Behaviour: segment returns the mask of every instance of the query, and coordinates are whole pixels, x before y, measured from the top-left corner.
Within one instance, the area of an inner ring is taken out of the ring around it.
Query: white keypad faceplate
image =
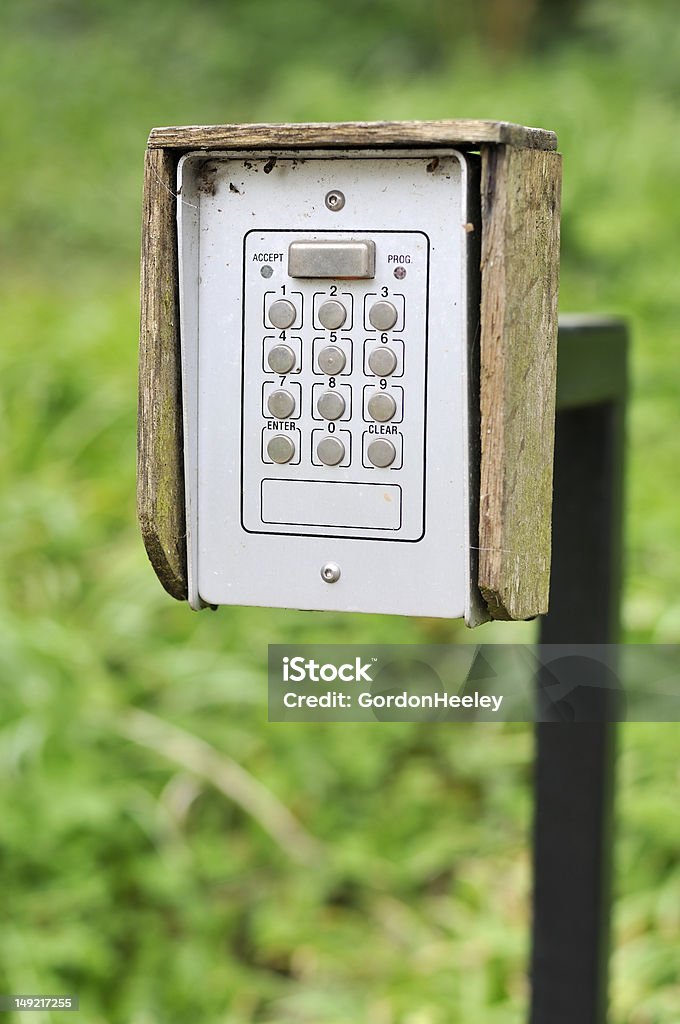
[[[366,153],[275,154],[191,153],[180,161],[178,226],[189,581],[191,604],[240,604],[470,618],[474,595],[470,577],[468,252],[475,227],[468,203],[468,170],[465,158],[454,152],[433,154]],[[328,583],[322,569],[332,562],[340,574]],[[332,277],[334,265],[359,277]],[[343,203],[329,206],[326,198],[337,191]]]

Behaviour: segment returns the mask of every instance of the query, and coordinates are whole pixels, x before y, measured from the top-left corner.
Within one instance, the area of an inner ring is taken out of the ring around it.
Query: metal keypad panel
[[[365,225],[352,232],[249,231],[244,240],[243,272],[242,421],[242,523],[250,532],[351,537],[413,541],[422,536],[425,519],[425,441],[429,238],[424,232],[377,231]],[[370,248],[370,278],[331,278],[334,246],[339,268],[347,266],[346,249]],[[331,482],[344,485],[330,490],[334,502],[321,501],[318,484]],[[315,250],[322,252],[321,277],[298,276],[315,273]],[[385,516],[385,503],[398,503],[391,516]],[[291,495],[297,511],[291,522]],[[396,266],[409,268],[395,278]]]
[[[479,262],[473,158],[442,149],[431,151],[194,152],[181,157],[177,180],[188,580],[191,606],[228,604],[456,617],[468,614],[471,600],[470,546],[468,353],[474,337],[468,322],[468,282]]]

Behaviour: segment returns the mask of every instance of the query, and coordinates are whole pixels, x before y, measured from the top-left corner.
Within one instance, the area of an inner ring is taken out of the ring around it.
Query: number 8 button
[[[337,392],[325,392],[319,398],[317,404],[317,411],[324,419],[331,420],[335,420],[340,418],[344,414],[346,406],[343,396]]]

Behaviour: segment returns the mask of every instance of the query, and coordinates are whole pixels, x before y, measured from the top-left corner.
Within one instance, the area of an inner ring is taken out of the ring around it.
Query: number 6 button
[[[381,346],[374,349],[370,354],[368,360],[368,364],[371,371],[378,377],[387,377],[393,373],[397,365],[397,357],[394,351],[390,348]]]

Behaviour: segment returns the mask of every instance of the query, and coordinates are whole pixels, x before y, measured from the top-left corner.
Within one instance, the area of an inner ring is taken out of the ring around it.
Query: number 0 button
[[[342,395],[336,392],[325,392],[319,398],[317,404],[317,411],[324,419],[331,420],[336,420],[344,414],[346,406],[345,401]]]
[[[326,437],[320,441],[317,447],[317,458],[324,464],[330,466],[338,465],[343,459],[345,455],[345,447],[343,443],[340,439],[332,437]]]
[[[286,329],[292,326],[296,318],[296,310],[294,304],[285,299],[280,299],[273,302],[268,311],[269,320],[274,327],[280,329]]]

